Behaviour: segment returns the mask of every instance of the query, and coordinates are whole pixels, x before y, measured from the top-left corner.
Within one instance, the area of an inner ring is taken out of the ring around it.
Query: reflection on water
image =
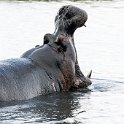
[[[42,40],[45,33],[53,33],[54,29],[54,18],[59,8],[63,5],[71,4],[79,7],[86,10],[88,12],[89,18],[86,24],[88,26],[77,30],[75,34],[75,42],[77,49],[78,53],[78,57],[81,68],[86,75],[91,68],[93,71],[92,80],[93,84],[89,88],[89,90],[80,91],[76,92],[64,93],[58,93],[39,97],[31,100],[25,101],[6,103],[8,102],[0,102],[0,123],[6,124],[15,123],[13,124],[28,123],[45,123],[52,124],[56,123],[61,124],[61,123],[80,124],[122,124],[124,121],[124,75],[124,57],[124,48],[123,50],[124,43],[123,39],[124,25],[123,26],[124,18],[124,1],[100,1],[68,2],[69,1],[60,2],[0,2],[0,59],[12,58],[13,57],[18,57],[25,51],[33,47],[37,44],[42,44]]]
[[[72,118],[79,114],[80,113],[86,112],[85,106],[83,109],[79,110],[78,109],[80,106],[79,102],[80,98],[80,97],[84,97],[84,99],[86,99],[88,98],[90,94],[88,92],[86,93],[82,91],[83,92],[67,93],[60,93],[49,95],[44,96],[30,100],[21,102],[12,102],[5,105],[5,102],[1,103],[1,111],[0,115],[1,119],[0,118],[1,122],[8,122],[6,121],[13,122],[31,122],[29,123],[38,122],[43,122],[41,123],[50,122],[48,121],[55,123],[59,123],[63,121],[63,123],[65,119]]]

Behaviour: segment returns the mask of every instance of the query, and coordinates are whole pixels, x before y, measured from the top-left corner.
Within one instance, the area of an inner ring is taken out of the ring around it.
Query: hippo
[[[57,36],[62,33],[66,33],[68,37],[70,37],[72,43],[73,43],[76,54],[76,58],[75,69],[76,73],[75,71],[75,75],[76,81],[75,79],[75,84],[72,88],[73,90],[79,88],[77,89],[82,88],[87,88],[90,84],[91,86],[91,82],[90,78],[92,73],[92,69],[86,77],[84,75],[81,70],[79,66],[78,61],[77,53],[74,41],[74,33],[76,29],[81,27],[84,26],[85,26],[85,22],[87,21],[88,17],[87,12],[77,7],[70,5],[68,5],[66,6],[61,7],[56,17],[55,18],[55,30],[53,34],[48,33],[44,35],[43,44],[43,45],[48,43],[50,42],[54,42]],[[25,57],[29,58],[28,57],[31,53],[37,49],[38,49],[39,45],[38,46],[38,47],[33,48],[25,52],[21,57]]]
[[[85,11],[73,6],[69,5],[67,6],[63,6],[59,11],[56,17],[55,18],[55,30],[53,34],[46,34],[44,37],[44,44],[42,45],[38,45],[22,54],[22,56],[18,58],[4,60],[0,61],[0,101],[8,101],[23,100],[27,100],[41,95],[48,94],[56,92],[61,92],[59,91],[67,92],[73,89],[83,88],[86,87],[91,84],[91,82],[89,78],[91,75],[91,71],[88,75],[88,77],[85,77],[81,71],[78,63],[76,50],[73,36],[76,29],[82,26],[84,26],[87,19],[87,15]]]
[[[63,91],[67,92],[74,84],[75,80],[75,69],[76,55],[73,44],[69,38],[66,34],[59,34],[55,42],[49,43],[36,50],[30,54],[29,58],[19,58],[4,60],[0,62],[0,101],[24,100],[30,99],[37,96],[45,94],[53,93],[54,92]]]

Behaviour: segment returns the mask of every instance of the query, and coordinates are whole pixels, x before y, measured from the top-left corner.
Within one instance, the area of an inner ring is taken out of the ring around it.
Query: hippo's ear
[[[49,42],[49,34],[45,34],[44,37],[43,41],[44,39],[43,44],[48,44]]]
[[[57,39],[56,43],[59,47],[58,50],[59,52],[63,51],[66,52],[67,48],[67,39],[64,35],[60,35]]]
[[[54,42],[55,39],[53,34],[48,33],[44,35],[44,39],[43,44],[46,44]]]

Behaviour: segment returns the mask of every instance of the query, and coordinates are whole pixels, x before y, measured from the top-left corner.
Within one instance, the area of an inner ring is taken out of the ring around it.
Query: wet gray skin
[[[37,49],[28,56],[28,58],[23,58],[11,59],[5,60],[0,62],[0,101],[1,101],[24,100],[32,98],[37,96],[51,93],[61,91],[69,91],[69,90],[74,84],[75,78],[75,68],[74,68],[76,60],[76,55],[73,43],[71,41],[66,34],[62,34],[60,35],[59,35],[56,41],[51,43],[46,44],[40,48]]]

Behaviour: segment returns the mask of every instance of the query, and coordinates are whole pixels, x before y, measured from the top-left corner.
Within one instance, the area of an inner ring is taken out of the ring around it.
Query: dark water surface
[[[1,107],[0,112],[1,122],[18,123],[24,122],[31,123],[36,123],[34,122],[41,123],[63,123],[67,121],[76,122],[77,120],[74,121],[73,118],[77,116],[79,114],[86,112],[85,106],[80,110],[78,110],[81,106],[79,102],[82,96],[84,98],[82,99],[87,99],[89,97],[90,93],[80,92],[77,92],[73,93],[60,93],[49,95],[44,96],[31,100],[20,102],[2,103],[1,102]]]
[[[59,124],[63,123],[68,124],[123,124],[124,122],[124,63],[124,1],[95,1],[73,2],[64,1],[64,2],[0,2],[0,59],[3,59],[19,57],[24,51],[33,47],[37,44],[42,44],[43,40],[42,40],[45,33],[52,33],[54,30],[54,18],[59,8],[63,5],[67,5],[69,4],[74,5],[86,10],[89,16],[87,23],[86,22],[87,27],[85,28],[78,29],[75,34],[75,42],[78,54],[79,63],[82,70],[84,74],[88,73],[91,68],[93,70],[92,79],[93,84],[89,88],[89,90],[84,90],[75,92],[65,93],[57,93],[38,97],[31,100],[16,102],[0,102],[0,124],[17,124],[30,123],[35,124],[39,123],[52,124]]]

